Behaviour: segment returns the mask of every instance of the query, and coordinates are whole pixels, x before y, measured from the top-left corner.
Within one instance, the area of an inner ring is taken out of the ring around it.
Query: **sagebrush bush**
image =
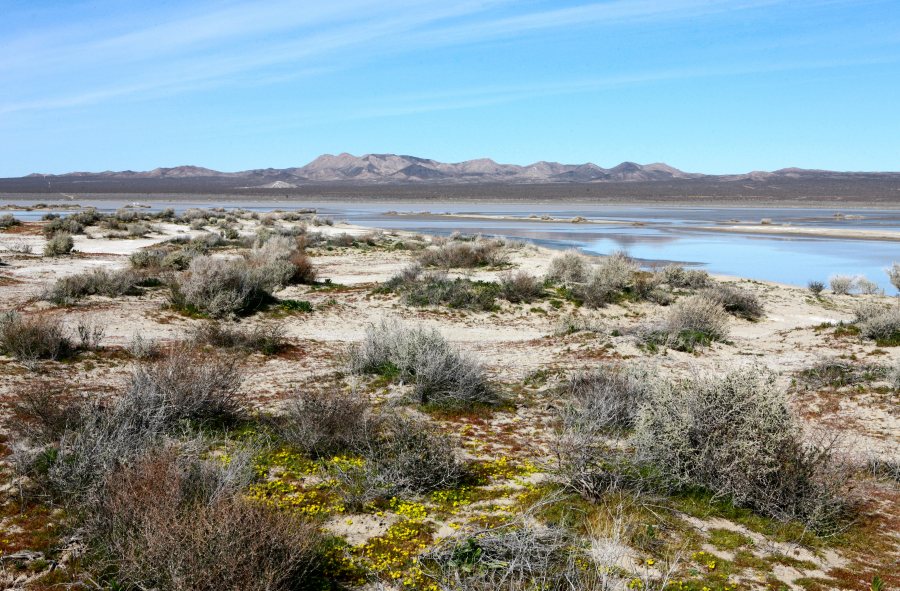
[[[700,294],[678,300],[671,307],[663,323],[645,331],[643,338],[649,344],[661,345],[684,351],[693,351],[696,347],[707,345],[716,341],[726,341],[729,334],[728,315],[720,301],[705,294]]]
[[[783,392],[775,385],[775,375],[756,367],[729,372],[725,377],[697,378],[654,388],[638,414],[632,443],[640,461],[649,465],[666,480],[678,488],[702,487],[741,506],[782,521],[798,520],[818,531],[825,531],[834,525],[846,507],[842,489],[846,476],[835,462],[830,444],[814,445],[805,442],[802,428],[789,409]]]
[[[524,271],[519,271],[515,273],[507,272],[500,275],[499,280],[499,296],[512,303],[518,303],[522,302],[529,303],[541,298],[544,292],[543,282],[538,278]]]
[[[613,302],[628,288],[633,286],[636,274],[639,269],[638,265],[623,252],[616,252],[604,258],[591,270],[585,283],[576,287],[575,291],[577,296],[589,307],[597,308]]]
[[[883,308],[881,312],[867,315],[866,317],[857,321],[857,325],[861,335],[867,338],[875,340],[877,345],[884,346],[896,346],[900,345],[900,309],[893,308]]]
[[[837,295],[850,295],[856,286],[855,278],[849,276],[839,275],[835,275],[829,278],[829,286],[833,293]]]
[[[808,281],[807,287],[810,292],[813,296],[819,297],[825,286],[823,282],[815,280]]]
[[[418,326],[408,327],[397,321],[385,319],[368,327],[363,341],[350,349],[350,370],[357,373],[371,373],[399,377],[414,384],[414,394],[422,404],[456,407],[496,403],[497,397],[487,381],[481,364],[471,356],[461,352],[449,344],[437,330]]]
[[[211,320],[197,325],[190,331],[190,340],[196,344],[225,349],[239,349],[261,353],[267,355],[272,355],[280,351],[286,344],[283,325],[276,323],[262,323],[249,328],[243,328],[237,324],[229,324],[216,320]]]
[[[87,526],[87,539],[93,558],[114,567],[118,584],[139,588],[184,591],[233,589],[271,591],[301,588],[318,565],[320,538],[317,525],[290,512],[275,511],[245,499],[240,492],[248,477],[236,474],[234,458],[228,466],[213,460],[201,460],[195,454],[163,449],[146,455],[133,464],[118,469],[110,477],[107,490]]]
[[[886,273],[890,282],[895,289],[900,293],[900,263],[894,262],[891,266],[885,269],[885,273]]]
[[[71,235],[84,233],[84,226],[75,215],[71,215],[64,218],[54,218],[44,225],[43,230],[45,237],[50,238],[60,234]]]
[[[324,391],[309,389],[297,389],[289,399],[284,414],[276,422],[277,430],[283,439],[305,453],[314,457],[328,457],[347,452],[360,452],[365,446],[367,438],[374,436],[375,427],[371,415],[370,404],[365,394],[351,391]]]
[[[764,306],[755,293],[739,287],[730,285],[720,284],[715,287],[710,289],[706,292],[710,297],[718,300],[727,312],[737,317],[752,321],[759,320],[764,314]]]
[[[74,346],[61,321],[57,318],[44,315],[23,316],[17,312],[10,311],[0,314],[0,351],[21,361],[30,367],[34,367],[39,360],[44,359],[57,360],[65,357],[74,351]]]
[[[442,272],[421,273],[421,266],[414,265],[404,269],[381,286],[378,291],[385,292],[396,292],[401,294],[404,303],[413,306],[445,305],[451,308],[484,311],[492,311],[495,307],[495,301],[500,292],[500,288],[497,284],[463,278],[451,278]]]
[[[262,241],[258,238],[247,258],[250,267],[264,278],[262,282],[270,287],[283,286],[295,283],[311,283],[315,281],[316,273],[309,258],[300,250],[296,239],[288,236],[273,235]]]
[[[41,298],[58,305],[68,305],[90,295],[101,295],[109,297],[139,294],[138,285],[143,279],[140,275],[130,269],[120,270],[109,270],[102,268],[95,268],[83,272],[61,278],[43,291]]]
[[[467,474],[458,456],[452,440],[422,419],[395,414],[378,416],[378,430],[374,437],[364,439],[362,453],[365,460],[362,473],[355,476],[369,482],[370,491],[383,487],[384,496],[419,494],[457,487]]]
[[[234,424],[246,416],[247,408],[245,398],[239,391],[242,380],[242,374],[234,357],[222,355],[212,355],[186,345],[177,345],[168,350],[160,359],[137,363],[133,372],[128,396],[146,401],[162,412],[167,423],[188,420],[196,423],[217,424]]]
[[[587,280],[589,271],[589,266],[587,258],[575,250],[570,250],[552,258],[550,264],[547,274],[548,279],[568,285],[580,284]]]
[[[167,250],[159,248],[152,248],[154,249],[140,250],[133,253],[129,256],[129,260],[132,267],[136,269],[157,269],[163,267],[163,261],[168,254]]]
[[[22,223],[10,213],[5,213],[7,214],[0,215],[0,229],[7,229],[11,227],[16,226]]]
[[[580,372],[571,377],[566,386],[567,402],[562,411],[563,425],[567,428],[577,425],[579,429],[588,431],[595,436],[599,436],[603,433],[627,430],[633,427],[638,410],[647,396],[647,383],[650,379],[646,373],[633,368],[604,367],[591,371]]]
[[[682,265],[674,264],[668,264],[658,271],[661,282],[676,288],[699,289],[710,287],[713,281],[709,274],[705,270],[699,269],[688,269]]]
[[[582,554],[577,541],[571,531],[560,525],[546,525],[520,518],[512,522],[498,527],[452,536],[441,541],[421,557],[420,562],[441,590],[468,591],[523,591],[533,589],[559,590],[570,589],[605,591],[614,587],[593,585],[586,580],[584,565],[591,564],[590,558]]]
[[[417,261],[424,266],[444,268],[468,268],[501,265],[507,263],[502,240],[478,238],[470,241],[449,240],[436,246],[432,246],[420,252]]]
[[[64,232],[59,232],[51,236],[45,244],[43,252],[44,256],[58,256],[71,253],[74,247],[74,242],[71,234]]]
[[[256,272],[242,259],[223,259],[202,255],[193,258],[187,270],[171,283],[172,301],[178,307],[191,308],[214,317],[225,317],[254,311],[271,299],[271,285],[265,282],[270,278]]]

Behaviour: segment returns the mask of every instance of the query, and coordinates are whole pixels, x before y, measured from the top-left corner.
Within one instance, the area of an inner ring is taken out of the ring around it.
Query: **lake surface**
[[[900,258],[900,242],[838,238],[802,237],[709,231],[701,228],[744,223],[757,224],[766,217],[772,224],[811,228],[838,228],[900,231],[900,210],[850,209],[616,206],[581,204],[564,205],[519,203],[464,203],[446,204],[399,202],[346,203],[326,202],[278,202],[146,201],[152,211],[173,206],[178,212],[191,207],[239,207],[262,212],[277,209],[316,208],[321,215],[361,225],[442,235],[458,231],[517,238],[556,248],[577,248],[587,253],[604,254],[623,249],[633,257],[647,262],[672,261],[695,265],[717,273],[802,285],[813,279],[825,281],[833,274],[864,275],[888,291],[892,290],[883,269]],[[539,222],[528,218],[534,215],[570,219],[578,216],[606,224],[574,224],[570,222]],[[513,219],[475,219],[437,217],[424,212],[504,216]],[[103,200],[94,202],[78,201],[83,206],[92,205],[105,212],[113,211],[129,202]],[[25,220],[40,219],[43,212],[11,212]]]

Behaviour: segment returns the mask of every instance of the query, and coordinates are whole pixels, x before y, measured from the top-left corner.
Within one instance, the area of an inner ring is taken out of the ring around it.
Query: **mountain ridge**
[[[899,172],[848,172],[788,167],[772,171],[754,171],[739,174],[713,175],[683,171],[661,162],[642,164],[626,161],[607,169],[594,163],[570,164],[542,160],[527,165],[503,164],[487,157],[451,163],[416,156],[381,153],[356,156],[345,152],[338,154],[323,154],[303,166],[280,169],[271,168],[224,172],[193,165],[159,167],[149,171],[115,171],[89,172],[79,171],[60,174],[33,173],[22,178],[132,179],[233,179],[245,185],[255,183],[257,188],[276,188],[284,186],[323,183],[379,184],[476,183],[507,183],[511,184],[637,182],[672,181],[685,179],[726,181],[819,178],[846,178],[879,176],[900,177]]]

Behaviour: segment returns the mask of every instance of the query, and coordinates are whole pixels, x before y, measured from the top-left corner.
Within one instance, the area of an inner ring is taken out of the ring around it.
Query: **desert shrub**
[[[469,591],[491,591],[495,590],[520,591],[532,589],[562,590],[567,589],[607,589],[606,586],[592,586],[587,583],[578,565],[590,564],[590,559],[580,552],[577,541],[569,530],[559,525],[543,525],[532,520],[519,519],[499,527],[471,532],[446,538],[422,556],[420,560],[427,572],[442,590]]]
[[[823,282],[814,280],[808,281],[807,287],[811,294],[816,297],[819,297],[825,286]]]
[[[126,230],[129,237],[137,238],[144,237],[151,232],[151,228],[147,225],[142,223],[127,224]]]
[[[829,278],[829,286],[833,293],[837,295],[850,295],[855,288],[855,278],[849,276],[839,275],[835,275]]]
[[[78,336],[81,349],[88,350],[93,350],[98,349],[105,333],[106,327],[103,323],[83,319],[79,321],[76,327],[76,333]]]
[[[284,415],[276,421],[277,430],[284,440],[305,453],[314,457],[328,457],[346,452],[358,452],[362,450],[365,442],[373,427],[370,405],[366,395],[350,391],[337,391],[329,392],[307,389],[297,389],[288,401]]]
[[[65,357],[74,351],[74,347],[61,322],[56,318],[40,315],[25,317],[13,310],[0,314],[0,351],[21,361],[30,367],[34,367],[39,359],[46,359],[57,360]]]
[[[675,288],[698,289],[706,288],[711,286],[713,281],[709,274],[705,270],[699,269],[689,269],[677,264],[668,264],[658,271],[661,282],[669,285]]]
[[[573,334],[579,332],[602,332],[604,329],[601,319],[589,315],[576,313],[568,313],[560,317],[556,322],[554,328],[554,334],[559,335],[564,335]]]
[[[107,490],[88,525],[87,538],[93,557],[102,564],[108,564],[115,570],[117,583],[128,587],[177,591],[233,589],[268,591],[304,588],[304,584],[317,565],[320,540],[317,525],[289,512],[278,512],[244,498],[240,492],[246,480],[246,475],[236,475],[235,459],[227,467],[220,462],[199,459],[196,455],[165,449],[150,454],[112,474],[107,485]]]
[[[234,424],[246,416],[247,409],[243,395],[239,392],[242,376],[235,358],[230,356],[212,355],[181,344],[170,349],[159,359],[141,362],[136,365],[133,372],[128,396],[137,400],[143,400],[160,410],[168,424],[183,420],[204,424]]]
[[[143,280],[137,273],[128,269],[124,270],[109,270],[102,268],[95,268],[59,279],[42,293],[41,298],[58,305],[68,305],[90,295],[101,295],[109,297],[115,297],[125,295],[134,295],[140,293],[136,286]]]
[[[813,445],[805,443],[801,425],[790,412],[783,392],[776,387],[774,375],[755,366],[732,372],[720,378],[693,379],[654,389],[638,414],[633,441],[639,459],[677,488],[702,487],[741,506],[782,521],[798,520],[821,532],[835,524],[846,505],[841,489],[845,481],[843,473],[834,462],[831,444]]]
[[[616,252],[611,255],[602,259],[591,271],[586,282],[575,288],[576,295],[589,307],[597,308],[613,302],[620,298],[625,290],[633,287],[636,273],[639,269],[636,263],[623,252]]]
[[[0,229],[7,229],[11,227],[16,226],[22,223],[11,214],[7,212],[7,214],[0,215]]]
[[[870,280],[864,276],[858,276],[855,280],[856,288],[860,293],[868,295],[874,295],[882,292],[878,284]]]
[[[131,267],[138,269],[154,269],[163,267],[163,261],[168,254],[167,250],[155,248],[153,249],[136,251],[130,255],[129,259]]]
[[[142,360],[147,360],[159,357],[162,353],[160,346],[155,340],[144,337],[137,333],[135,333],[126,347],[127,352],[135,359]]]
[[[879,313],[870,315],[861,320],[857,324],[861,335],[867,338],[875,340],[877,345],[884,346],[895,346],[900,345],[900,310],[896,309],[884,309]]]
[[[547,278],[564,284],[571,285],[582,283],[587,280],[589,271],[589,265],[586,257],[574,250],[569,250],[560,255],[555,256],[551,259],[549,268],[547,274]]]
[[[366,482],[365,488],[371,491],[380,491],[380,495],[389,496],[408,494],[417,494],[457,487],[466,476],[466,471],[457,454],[452,440],[421,419],[394,414],[379,416],[377,435],[364,439],[361,455],[366,459],[362,471],[356,474],[348,474],[350,483],[355,479]]]
[[[197,256],[191,260],[188,270],[172,282],[171,287],[173,304],[179,307],[193,309],[214,317],[232,316],[237,314],[253,312],[271,299],[271,285],[266,285],[267,278],[251,269],[243,259],[224,259],[205,256]]]
[[[44,256],[58,256],[71,253],[74,247],[74,242],[71,234],[64,232],[59,232],[51,236],[45,244],[43,252]]]
[[[764,314],[764,308],[762,303],[754,293],[738,287],[729,285],[720,284],[706,292],[710,297],[719,301],[727,312],[737,317],[753,321],[760,319]]]
[[[445,305],[451,308],[488,311],[495,309],[495,301],[500,291],[500,287],[494,283],[458,278],[451,279],[445,273],[439,272],[422,273],[421,266],[416,263],[406,267],[376,290],[381,293],[394,292],[401,294],[404,303],[413,306]]]
[[[599,436],[603,433],[627,430],[633,427],[639,407],[647,397],[647,384],[650,380],[647,374],[634,368],[623,369],[612,367],[603,367],[596,370],[576,373],[568,382],[566,386],[567,403],[562,412],[564,428],[577,428],[583,431],[588,431],[594,436]]]
[[[499,280],[500,287],[499,292],[500,297],[512,303],[527,302],[532,302],[541,298],[544,291],[544,287],[542,281],[536,277],[523,271],[520,271],[515,273],[507,272],[500,275]]]
[[[72,235],[85,233],[83,224],[78,221],[78,218],[71,216],[64,218],[54,218],[44,225],[43,229],[44,237],[51,238],[59,234],[65,234]]]
[[[727,313],[719,300],[704,294],[700,294],[679,300],[670,309],[663,323],[659,326],[650,328],[644,332],[643,339],[648,345],[661,345],[684,351],[693,351],[696,347],[708,345],[713,342],[727,340],[729,334]]]
[[[11,406],[12,416],[10,423],[11,430],[19,441],[28,441],[33,444],[48,445],[57,442],[66,432],[77,429],[81,424],[86,403],[46,383],[28,384],[18,391]]]
[[[825,387],[836,388],[854,385],[877,379],[885,375],[885,370],[881,367],[875,365],[855,363],[851,361],[836,358],[821,361],[797,373],[797,381],[800,385],[817,390]]]
[[[418,326],[408,327],[399,322],[385,319],[368,327],[363,341],[350,350],[350,369],[356,373],[370,373],[399,377],[414,384],[414,394],[421,403],[439,406],[467,406],[497,402],[496,395],[487,382],[481,363],[453,347],[435,330]]]
[[[432,246],[420,252],[417,261],[425,267],[453,268],[467,268],[502,265],[508,263],[503,250],[503,243],[497,240],[477,238],[471,241],[450,240],[436,246]]]
[[[885,273],[886,273],[890,282],[895,289],[900,293],[900,263],[894,262],[891,266],[885,269]]]
[[[308,257],[300,250],[296,239],[287,236],[273,235],[262,241],[258,239],[252,250],[246,257],[250,267],[263,277],[263,283],[273,287],[286,285],[294,283],[311,283],[315,281],[316,274]]]
[[[226,349],[239,349],[273,355],[285,347],[284,328],[281,324],[273,323],[263,323],[248,329],[242,328],[236,324],[228,324],[215,320],[211,320],[197,325],[190,333],[190,340],[196,344]]]

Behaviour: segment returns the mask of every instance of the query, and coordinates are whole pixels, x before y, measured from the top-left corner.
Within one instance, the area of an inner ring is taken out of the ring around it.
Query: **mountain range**
[[[900,179],[900,173],[858,173],[788,168],[770,172],[756,172],[732,175],[709,175],[685,172],[662,163],[642,164],[624,162],[611,168],[604,168],[592,163],[570,164],[542,161],[527,165],[501,164],[487,158],[448,163],[413,156],[389,154],[368,154],[360,156],[344,153],[337,155],[325,154],[303,166],[283,169],[256,169],[237,172],[223,172],[196,166],[181,166],[141,172],[129,171],[77,172],[55,175],[32,174],[24,178],[58,178],[92,180],[115,179],[123,180],[154,179],[217,180],[217,184],[224,182],[233,183],[236,188],[287,189],[309,184],[336,183],[359,184],[481,184],[616,183],[711,179],[718,181],[764,181],[776,179],[827,179],[850,180],[857,178],[877,178]]]

